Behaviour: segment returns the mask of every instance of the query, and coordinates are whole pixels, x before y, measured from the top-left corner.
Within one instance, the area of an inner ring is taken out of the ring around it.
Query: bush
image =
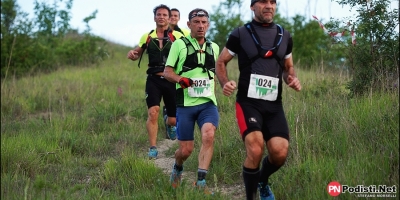
[[[35,1],[35,10],[36,18],[33,20],[27,20],[27,14],[21,11],[15,0],[2,0],[1,19],[1,79],[5,78],[9,74],[19,77],[26,75],[34,74],[38,72],[51,72],[62,66],[70,66],[87,65],[95,63],[102,60],[108,55],[107,48],[107,44],[105,40],[90,33],[89,21],[95,18],[96,11],[84,20],[87,24],[87,29],[82,33],[70,28],[69,22],[70,18],[70,10],[72,6],[72,0],[66,1],[66,10],[58,10],[57,0],[52,6]]]

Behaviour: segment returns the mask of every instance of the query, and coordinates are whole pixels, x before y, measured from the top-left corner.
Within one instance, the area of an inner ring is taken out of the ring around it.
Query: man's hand
[[[127,55],[127,58],[133,60],[134,61],[138,59],[139,57],[138,52],[134,50],[130,50]]]
[[[229,96],[233,93],[237,86],[236,87],[236,82],[231,80],[231,81],[226,82],[223,87],[223,93],[225,96]]]
[[[193,85],[193,80],[189,78],[183,77],[179,80],[178,84],[179,83],[181,87],[182,88],[184,89],[190,87]]]
[[[287,82],[288,86],[292,88],[297,91],[300,91],[302,87],[301,86],[299,79],[297,77],[290,75],[288,75],[287,80]]]

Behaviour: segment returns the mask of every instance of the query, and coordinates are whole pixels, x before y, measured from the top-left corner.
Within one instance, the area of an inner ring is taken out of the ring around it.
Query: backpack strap
[[[273,56],[277,61],[281,68],[283,69],[284,67],[283,59],[278,57],[277,53],[279,49],[281,43],[283,39],[284,29],[278,24],[276,24],[278,29],[277,34],[275,38],[274,45],[275,43],[275,48],[273,50]]]
[[[188,48],[188,45],[191,45],[193,48],[194,50],[194,47],[193,46],[188,39],[189,38],[184,37],[182,38],[181,38],[184,42],[186,46],[186,48]],[[191,69],[189,68],[184,65],[184,66],[181,67],[183,68],[178,74],[178,75],[182,75],[182,74],[184,71],[184,69],[188,71]],[[187,51],[186,56],[186,58],[189,52],[187,49]],[[178,59],[179,61],[179,58]],[[177,62],[178,64],[178,61]]]
[[[138,64],[139,69],[140,67],[140,63],[144,52],[147,48],[149,43],[151,40],[151,36],[150,36],[152,32],[153,34],[154,30],[154,29],[150,31],[146,40],[146,43],[142,45],[141,49],[142,48],[143,49],[140,56]]]
[[[150,31],[146,40],[146,43],[141,46],[143,47],[141,47],[143,50],[141,54],[139,59],[138,66],[140,69],[140,64],[142,57],[142,56],[144,52],[147,48],[151,40],[151,36],[150,36],[154,31],[154,29]],[[174,42],[176,38],[175,37],[173,34],[173,30],[169,29],[167,34],[171,41],[172,42]]]
[[[284,30],[279,24],[276,24],[277,28],[277,33],[274,42],[274,47],[270,49],[266,49],[262,48],[262,47],[259,41],[260,41],[260,39],[258,35],[255,31],[253,26],[252,25],[250,21],[249,23],[248,23],[244,25],[248,31],[252,38],[258,50],[258,54],[251,58],[250,57],[250,62],[254,62],[255,60],[259,58],[263,58],[267,53],[271,53],[268,51],[272,51],[273,57],[277,60],[279,65],[283,68],[282,59],[277,56],[277,53],[280,46],[281,42],[283,38]]]
[[[173,30],[176,31],[181,32],[179,33],[183,33],[182,34],[185,38],[185,35],[182,29],[177,25],[175,25]]]
[[[212,54],[211,56],[214,56],[214,51],[212,47],[212,42],[208,40],[205,41],[206,48],[205,53],[206,59],[204,64],[197,66],[203,69],[203,72],[207,72],[209,79],[212,80],[213,78],[210,74],[210,70],[213,72],[215,72],[215,67],[214,65],[214,69],[210,69],[206,68],[205,64],[207,64],[207,48],[209,48]],[[193,48],[194,52],[194,54],[197,54],[199,51],[201,54],[201,50],[196,50],[193,45],[189,40],[188,38],[184,37],[180,38],[184,41],[187,48],[188,50],[189,45]],[[184,64],[184,66],[182,66],[182,70],[178,73],[178,75],[182,75],[183,72],[185,72],[195,69],[190,66],[185,66],[186,61]],[[189,52],[187,49],[187,56]],[[178,64],[178,61],[177,62]]]
[[[173,30],[171,29],[169,29],[167,34],[168,34],[169,39],[170,37],[171,42],[174,42],[175,40],[175,36],[173,34]]]

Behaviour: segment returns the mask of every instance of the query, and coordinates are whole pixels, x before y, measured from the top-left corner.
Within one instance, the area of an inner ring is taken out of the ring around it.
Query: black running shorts
[[[172,117],[176,117],[176,110],[175,93],[176,89],[175,87],[175,83],[172,83],[167,80],[162,76],[149,74],[147,77],[145,90],[147,107],[149,108],[153,106],[160,106],[161,98],[162,98],[166,107],[167,111],[167,116]]]
[[[236,102],[236,115],[237,121],[242,138],[244,141],[245,136],[251,132],[256,131],[262,131],[264,140],[267,141],[271,138],[276,136],[285,138],[289,141],[289,130],[286,118],[284,112],[283,107],[281,102],[272,102],[263,100],[251,99],[250,98],[240,99],[238,98]]]

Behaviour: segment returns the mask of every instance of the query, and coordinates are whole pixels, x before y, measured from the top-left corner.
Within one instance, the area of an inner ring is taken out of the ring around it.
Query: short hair
[[[161,4],[157,6],[153,9],[154,16],[155,18],[158,9],[167,9],[168,10],[169,18],[171,15],[171,10],[168,6],[164,4]]]
[[[180,17],[180,11],[176,8],[172,8],[171,11],[175,11],[178,12],[178,16]]]
[[[204,12],[206,17],[209,18],[209,15],[207,11],[203,9],[199,8],[195,8],[197,9],[192,9],[194,10],[190,11],[188,17],[189,21],[193,18],[197,16],[197,12],[198,13],[202,11]]]

